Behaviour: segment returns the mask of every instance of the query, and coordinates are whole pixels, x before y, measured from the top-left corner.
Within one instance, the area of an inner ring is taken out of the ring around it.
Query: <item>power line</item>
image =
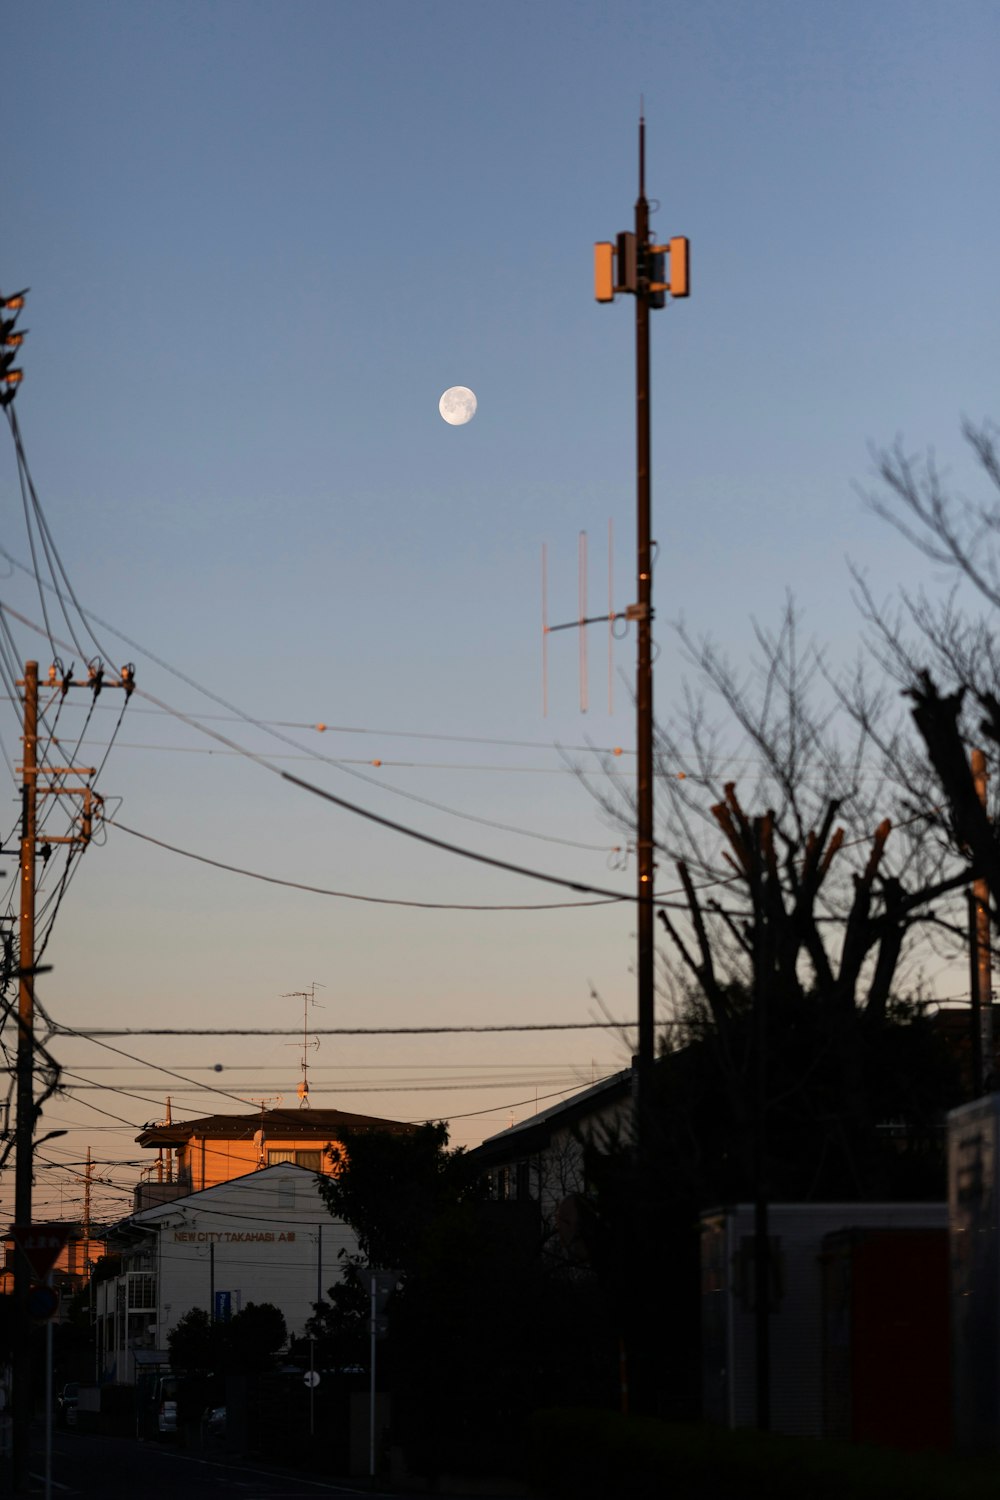
[[[423,901],[400,898],[391,898],[316,886],[258,872],[185,849],[125,825],[118,819],[105,815],[103,821],[134,837],[173,853],[233,874],[288,888],[331,897],[365,903],[429,910],[475,911],[549,911],[617,904],[628,897],[606,896],[587,901],[540,903],[456,903]]]
[[[606,846],[583,845],[535,830],[526,830],[454,808],[405,789],[386,784],[339,760],[307,747],[283,732],[276,725],[279,721],[268,722],[255,718],[171,664],[157,654],[137,642],[95,614],[89,617],[157,665],[228,711],[228,715],[269,735],[317,760],[325,762],[365,783],[448,815],[523,836],[542,839],[549,842],[568,843],[576,847],[607,849]],[[162,710],[172,714],[201,732],[224,743],[232,750],[256,760],[272,770],[278,769],[265,760],[210,729],[198,719],[171,708],[148,693],[143,693],[143,697]],[[53,587],[42,580],[36,569],[32,572],[10,555],[3,552],[13,564],[35,577],[41,591],[46,587]],[[67,580],[67,586],[73,601],[86,623],[88,613],[79,605]],[[14,615],[31,628],[39,629],[36,625],[11,610]],[[54,652],[55,646],[46,615],[46,631]],[[56,596],[63,602],[59,589],[55,588]]]
[[[330,803],[391,831],[451,854],[523,877],[537,880],[588,895],[601,896],[617,901],[637,902],[637,896],[612,892],[605,888],[540,871],[460,846],[385,817],[302,779],[287,771],[272,767],[283,780]]]
[[[311,1085],[310,1098],[327,1095],[404,1093],[421,1092],[476,1092],[527,1086],[532,1082],[541,1086],[559,1083],[560,1078],[544,1077],[536,1080],[520,1078],[495,1081],[483,1080],[444,1082],[385,1084],[360,1083],[355,1085],[336,1082]],[[139,1100],[143,1100],[144,1094],[129,1090],[142,1090],[157,1097],[156,1086],[137,1083],[108,1084],[90,1081],[78,1081],[72,1091],[75,1097],[83,1088],[116,1093]],[[170,1089],[172,1098],[179,1094],[200,1094],[213,1092],[207,1084],[190,1084]],[[591,1086],[570,1078],[566,1083],[567,1088],[576,1089]],[[254,1093],[265,1085],[247,1083],[248,1093]],[[74,1079],[83,1080],[86,1076],[72,1071],[64,1075]],[[252,1104],[252,1099],[243,1102]]]
[[[429,842],[437,842],[443,849],[517,873],[531,875],[527,868],[492,859],[431,838],[407,827],[379,817],[343,799],[338,799],[283,771],[266,756],[241,745],[197,718],[167,704],[146,690],[137,687],[133,690],[147,701],[199,732],[217,741],[244,758],[300,787],[339,802],[341,806],[378,821],[398,832]],[[313,758],[327,763],[383,791],[389,791],[448,815],[519,835],[543,838],[546,842],[569,843],[574,847],[581,847],[576,841],[567,841],[553,835],[545,835],[458,810],[432,800],[376,780],[334,758],[314,753]],[[604,896],[614,900],[632,900],[636,898],[542,874],[535,874],[531,877],[536,878],[587,894]],[[144,652],[153,661],[209,697],[238,713],[234,706],[144,648],[136,645],[135,649]],[[0,609],[31,629],[40,630],[38,624],[8,604],[0,604]],[[303,746],[272,728],[271,735],[299,750]],[[254,728],[264,728],[264,724],[247,714],[239,714],[242,721]],[[609,846],[585,846],[605,853]],[[55,637],[53,648],[56,643],[66,646]],[[129,639],[116,630],[123,640]]]
[[[432,1025],[405,1027],[342,1027],[332,1028],[310,1027],[311,1034],[321,1036],[384,1036],[531,1032],[606,1029],[627,1029],[635,1023],[631,1021],[606,1020],[600,1021],[591,1020],[582,1022],[506,1023],[471,1025]],[[301,1028],[180,1028],[160,1027],[144,1028],[85,1026],[73,1027],[50,1021],[51,1035],[68,1035],[95,1041],[103,1037],[152,1036],[301,1036]]]
[[[577,776],[572,767],[483,763],[468,761],[454,761],[442,762],[362,757],[323,757],[325,762],[340,767],[356,765],[387,769],[441,770],[452,772],[477,772],[519,775],[527,774],[540,775]],[[118,749],[195,755],[234,756],[241,752],[209,747],[149,742],[120,742]],[[277,761],[313,761],[318,758],[314,752],[272,752],[271,759]],[[566,840],[573,846],[591,849],[603,849],[608,846]],[[632,776],[631,772],[601,772],[605,774]],[[203,715],[199,718],[209,719],[214,716]],[[397,791],[395,787],[385,787],[386,790]],[[85,745],[91,741],[80,741]],[[688,780],[696,779],[687,775]]]

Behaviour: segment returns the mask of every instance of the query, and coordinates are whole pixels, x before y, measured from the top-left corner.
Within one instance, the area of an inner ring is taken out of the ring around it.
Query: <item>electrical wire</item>
[[[576,880],[554,875],[481,853],[433,836],[383,816],[315,785],[273,764],[266,756],[240,745],[181,711],[171,707],[147,691],[137,687],[135,691],[147,701],[173,714],[183,722],[240,753],[247,759],[296,787],[399,834],[463,858],[527,878],[534,879],[582,894],[606,897],[614,901],[635,902],[638,898]],[[32,628],[38,628],[33,622],[8,605],[0,604],[0,609]],[[255,721],[245,716],[249,724]]]
[[[108,662],[112,658],[90,628],[87,615],[77,598],[70,579],[63,564],[46,519],[31,476],[15,410],[11,404],[7,410],[17,455],[19,470],[26,478],[41,537],[48,542],[46,555],[50,565],[51,585],[59,600],[77,651],[82,661],[87,655],[77,640],[56,579],[56,571],[52,566],[49,548],[56,561],[59,573],[76,611],[99,654]]]
[[[603,897],[611,901],[637,903],[639,896],[613,892],[606,888],[548,873],[482,853],[423,832],[408,825],[386,817],[301,778],[271,762],[267,757],[238,744],[227,736],[163,702],[149,692],[136,688],[143,698],[296,787],[351,813],[401,835],[459,857],[526,878],[548,883],[586,895]],[[6,611],[33,629],[38,626],[9,606],[0,604],[0,611]],[[706,885],[730,884],[739,879],[738,874],[708,881]],[[664,904],[664,898],[654,895],[649,898],[658,904]],[[247,723],[256,723],[247,715],[241,715]],[[678,909],[687,910],[687,903],[681,902]],[[211,697],[219,697],[206,689],[201,689]],[[184,673],[174,672],[185,680],[190,681]],[[225,700],[219,699],[228,708],[233,709]]]
[[[84,617],[90,617],[136,651],[207,698],[225,708],[231,719],[241,722],[277,739],[313,759],[327,764],[370,785],[451,816],[521,836],[593,850],[607,851],[607,845],[586,844],[495,820],[454,808],[403,788],[393,786],[368,775],[354,767],[305,745],[283,732],[277,725],[282,721],[265,721],[247,713],[193,678],[92,612],[84,611],[73,594],[74,603]],[[142,696],[161,709],[227,745],[230,749],[253,758],[253,753],[208,729],[199,717],[185,715],[154,698],[147,692]],[[24,566],[0,547],[0,554],[25,571]],[[45,585],[35,569],[35,576],[41,590]],[[33,624],[22,616],[18,616],[27,626]]]
[[[520,1023],[491,1023],[475,1025],[432,1025],[401,1027],[310,1027],[310,1036],[393,1036],[496,1033],[523,1033],[586,1030],[626,1029],[634,1025],[634,1021],[591,1020],[576,1022]],[[302,1037],[302,1028],[176,1028],[169,1027],[126,1028],[95,1026],[70,1027],[62,1023],[50,1021],[52,1035],[70,1035],[95,1042],[105,1037],[156,1036],[235,1036],[239,1037],[282,1036]]]
[[[540,1086],[551,1085],[561,1082],[558,1078],[522,1079],[492,1081],[478,1080],[473,1081],[388,1084],[359,1083],[355,1085],[333,1082],[324,1085],[311,1080],[310,1097],[315,1107],[315,1100],[324,1096],[354,1094],[371,1095],[397,1093],[434,1092],[476,1092],[527,1086],[532,1082],[538,1082]],[[157,1091],[153,1085],[132,1082],[112,1085],[100,1082],[84,1081],[86,1075],[64,1072],[64,1076],[79,1080],[71,1092],[75,1095],[84,1089],[89,1089],[119,1093],[124,1097],[143,1098],[143,1091],[157,1096]],[[191,1084],[171,1089],[171,1098],[184,1093],[199,1095],[211,1091],[208,1084]],[[581,1087],[579,1080],[569,1080],[565,1088],[575,1090]],[[247,1083],[247,1090],[254,1093],[267,1085]]]
[[[396,769],[486,773],[508,775],[530,775],[576,777],[577,773],[569,765],[547,766],[450,761],[403,760],[376,758],[326,757],[327,762],[338,767],[357,765],[370,766],[388,770]],[[145,742],[120,742],[118,749],[187,755],[236,756],[239,752],[211,747]],[[314,752],[271,752],[272,761],[314,761],[319,758]],[[564,843],[570,846],[600,852],[610,847],[545,834],[547,841]],[[603,771],[603,775],[634,778],[635,772]],[[685,772],[685,779],[693,781],[699,779]],[[509,830],[527,834],[532,831],[512,828]],[[494,823],[489,825],[505,828],[510,825]],[[221,716],[200,715],[205,720]],[[377,782],[386,790],[396,790]],[[617,846],[610,846],[612,852],[616,852]]]
[[[363,903],[430,910],[465,911],[546,911],[619,904],[625,897],[606,897],[575,902],[529,903],[458,903],[425,901],[377,896],[322,887],[269,875],[238,866],[181,848],[124,824],[116,818],[105,815],[103,821],[123,832],[175,854],[224,871],[267,883],[320,895]]]

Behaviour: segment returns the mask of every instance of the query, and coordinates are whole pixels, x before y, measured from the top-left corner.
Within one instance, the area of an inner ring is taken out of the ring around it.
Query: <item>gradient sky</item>
[[[439,837],[537,868],[631,891],[610,850],[621,841],[573,774],[566,746],[631,745],[632,640],[616,647],[616,712],[607,715],[605,638],[590,636],[591,710],[579,714],[575,639],[550,641],[550,716],[540,715],[540,547],[548,544],[550,618],[576,615],[577,532],[589,533],[593,609],[606,599],[608,518],[615,520],[615,608],[634,597],[633,306],[593,303],[590,246],[632,225],[639,99],[644,96],[654,234],[691,238],[693,294],[653,320],[653,438],[660,707],[677,697],[684,673],[669,622],[712,631],[738,661],[748,654],[751,617],[774,622],[790,587],[836,660],[854,653],[859,632],[844,558],[853,557],[885,591],[921,576],[917,560],[862,504],[872,442],[934,447],[962,483],[961,418],[995,414],[999,13],[987,0],[788,3],[384,0],[372,4],[108,1],[25,5],[5,15],[5,157],[0,288],[31,289],[18,416],[36,484],[79,599],[105,621],[255,720],[369,730],[286,733],[372,779],[365,783],[242,724],[204,718],[227,711],[129,646],[143,690],[337,793]],[[387,1026],[590,1020],[592,985],[615,1017],[635,1012],[628,909],[467,913],[361,905],[242,880],[114,832],[84,860],[61,909],[39,998],[66,1025],[280,1026],[301,1020],[301,1002],[281,997],[317,984],[317,1024]],[[477,903],[547,902],[561,893],[429,850],[311,798],[181,722],[134,700],[101,782],[126,825],[194,852],[291,880],[401,899]],[[453,1115],[453,1140],[470,1144],[532,1111],[535,1101],[627,1063],[628,1037],[594,1032],[324,1042],[311,1056],[316,1102],[406,1119]],[[87,1087],[49,1107],[44,1123],[75,1133],[42,1149],[55,1162],[134,1160],[133,1127],[158,1117],[237,1107],[87,1043],[62,1039],[56,1053]],[[293,1103],[300,1065],[294,1039],[145,1039],[113,1042],[144,1060],[233,1091]],[[2,545],[29,560],[12,446],[0,446]],[[446,427],[436,402],[453,383],[474,388],[480,409],[468,427]],[[57,1168],[38,1178],[38,1213],[75,1210],[73,1177]],[[0,599],[38,620],[35,586],[16,569],[0,582]],[[45,638],[19,626],[19,655],[49,661]],[[11,759],[18,757],[16,715],[9,704],[0,727]],[[466,814],[465,820],[397,795],[400,789]],[[108,1188],[99,1209],[117,1213],[126,1200]],[[10,828],[19,803],[7,773]]]

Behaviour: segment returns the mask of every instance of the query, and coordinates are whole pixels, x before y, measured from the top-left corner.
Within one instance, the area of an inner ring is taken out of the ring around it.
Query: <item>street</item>
[[[51,1492],[55,1500],[72,1500],[72,1496],[116,1500],[175,1500],[179,1494],[186,1500],[211,1500],[229,1495],[244,1500],[316,1500],[323,1496],[373,1495],[365,1483],[337,1483],[260,1468],[243,1460],[187,1453],[171,1445],[61,1431],[55,1433]],[[33,1495],[44,1494],[42,1435],[38,1428],[33,1443],[31,1469]],[[416,1500],[395,1489],[392,1500]]]

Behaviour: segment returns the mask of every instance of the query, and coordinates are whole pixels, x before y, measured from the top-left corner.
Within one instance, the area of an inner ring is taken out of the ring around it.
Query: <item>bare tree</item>
[[[656,757],[661,814],[658,831],[660,868],[674,870],[678,885],[671,891],[663,874],[658,881],[658,915],[671,943],[663,965],[664,985],[675,995],[698,991],[718,1026],[724,1026],[725,997],[736,989],[796,999],[813,992],[836,1010],[858,1007],[883,1017],[918,929],[949,924],[948,898],[965,880],[965,866],[946,839],[934,836],[938,805],[926,797],[906,715],[897,694],[860,687],[864,674],[837,681],[815,641],[802,641],[799,611],[789,598],[775,631],[755,625],[756,658],[739,671],[710,639],[697,639],[680,626],[680,640],[696,678],[677,711],[657,726]],[[620,782],[589,783],[609,816],[631,824],[633,808]]]
[[[963,423],[963,431],[984,495],[969,499],[948,485],[932,455],[915,459],[899,443],[875,454],[879,486],[866,495],[873,510],[896,528],[921,553],[951,576],[945,597],[903,593],[895,607],[880,605],[866,581],[856,573],[859,596],[878,660],[904,689],[912,704],[912,718],[937,784],[942,829],[968,860],[968,874],[985,876],[991,891],[994,923],[1000,889],[1000,836],[994,807],[983,807],[970,768],[970,748],[989,746],[995,769],[1000,736],[1000,431],[993,423]]]

